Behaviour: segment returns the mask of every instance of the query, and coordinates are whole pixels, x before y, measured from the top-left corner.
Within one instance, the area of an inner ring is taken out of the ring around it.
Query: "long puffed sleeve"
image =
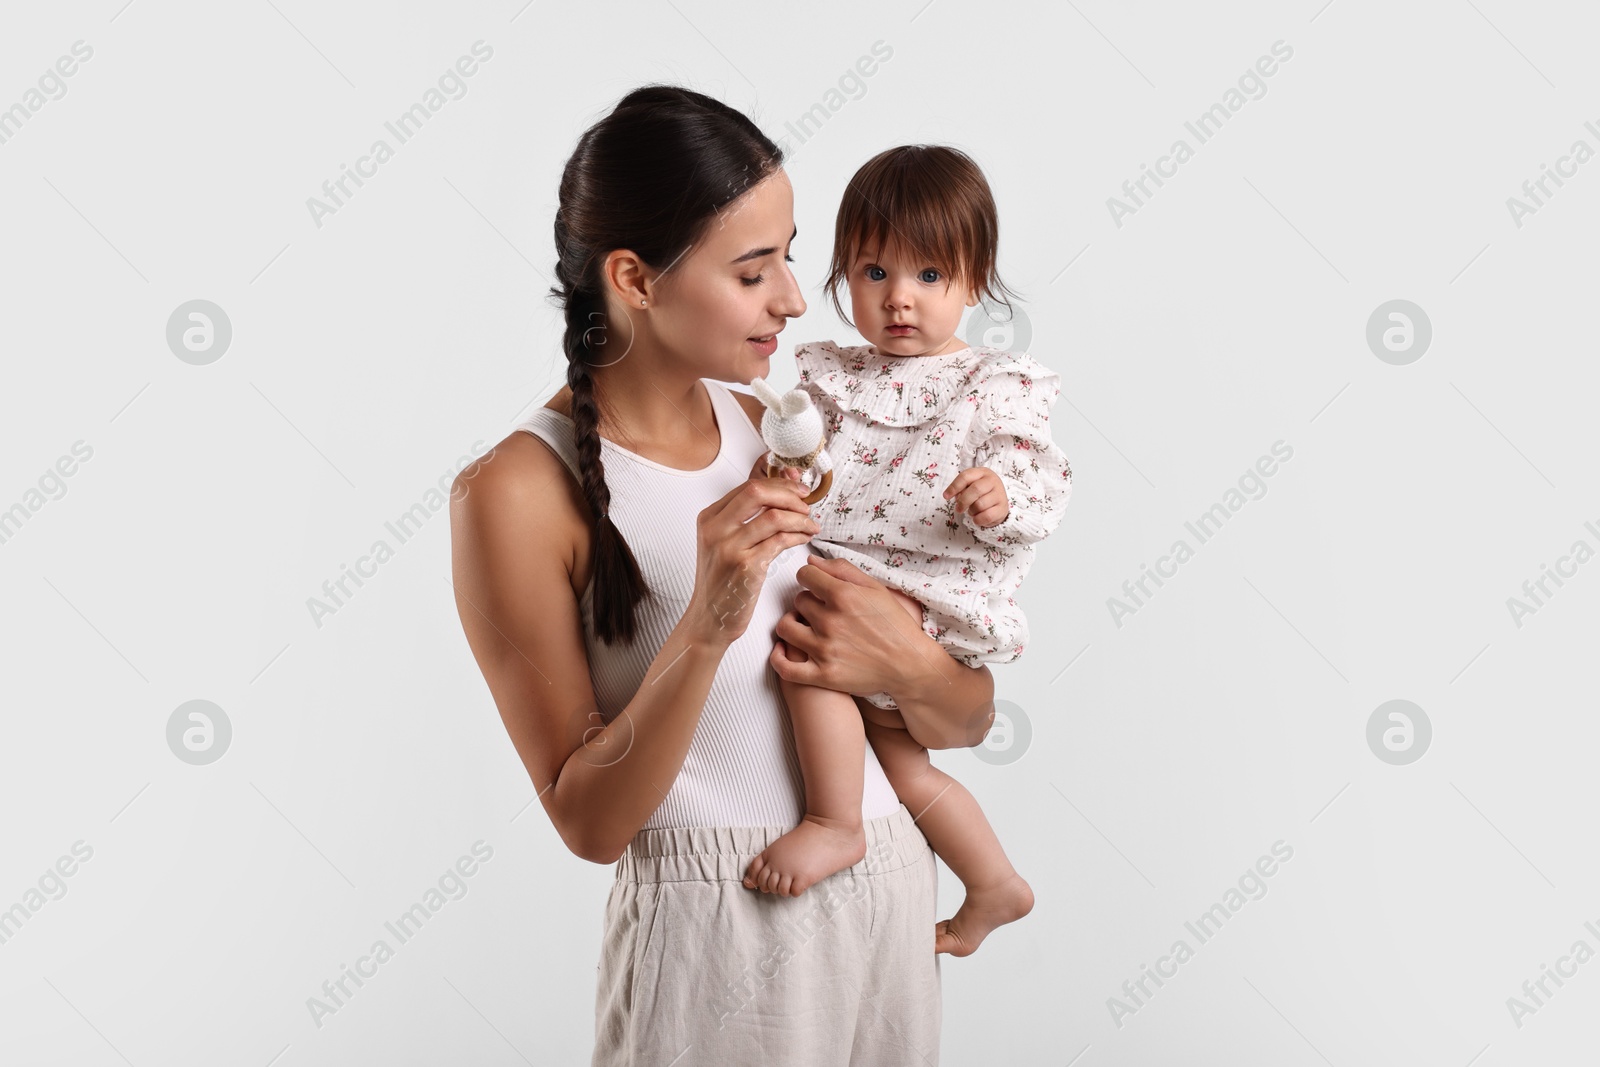
[[[1033,544],[1052,533],[1059,525],[1071,495],[1072,473],[1068,459],[1051,437],[1049,413],[1060,393],[1060,376],[1029,357],[1014,354],[1014,361],[996,370],[981,384],[977,411],[969,431],[968,443],[975,466],[986,466],[1000,476],[1007,493],[1010,511],[1004,521],[988,527],[977,526],[968,510],[960,513],[961,524],[983,543],[997,546]]]

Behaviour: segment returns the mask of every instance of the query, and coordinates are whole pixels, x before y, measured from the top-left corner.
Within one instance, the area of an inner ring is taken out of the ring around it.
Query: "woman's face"
[[[792,186],[781,169],[726,206],[710,223],[703,239],[660,276],[651,327],[665,352],[675,355],[695,376],[745,384],[770,372],[770,360],[787,319],[804,313],[806,305],[787,259],[795,231]]]

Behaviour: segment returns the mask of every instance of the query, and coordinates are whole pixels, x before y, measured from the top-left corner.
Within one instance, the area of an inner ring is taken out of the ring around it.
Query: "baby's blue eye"
[[[936,284],[942,276],[941,272],[934,268],[927,268],[919,273],[919,279],[926,284]],[[876,265],[869,265],[865,271],[868,280],[879,281],[886,277],[886,272],[880,267]]]

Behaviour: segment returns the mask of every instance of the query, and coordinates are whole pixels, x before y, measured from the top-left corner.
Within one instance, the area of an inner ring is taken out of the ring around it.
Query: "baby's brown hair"
[[[998,216],[990,188],[978,165],[960,149],[939,145],[903,145],[883,151],[864,164],[848,183],[837,215],[832,259],[824,288],[840,317],[854,328],[840,301],[839,291],[861,249],[870,248],[882,256],[887,246],[943,271],[948,285],[958,283],[1010,309],[1011,292],[1000,279],[997,268]]]

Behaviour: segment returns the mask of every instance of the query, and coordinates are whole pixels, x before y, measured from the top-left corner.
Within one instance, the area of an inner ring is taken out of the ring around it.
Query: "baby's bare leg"
[[[865,750],[862,719],[853,699],[849,694],[779,679],[790,717],[806,795],[806,812],[800,824],[779,838],[751,861],[743,881],[744,887],[796,897],[816,882],[861,860],[867,851],[861,817]]]
[[[1010,864],[998,839],[974,797],[960,783],[931,764],[927,751],[909,735],[897,710],[878,708],[863,700],[861,708],[866,735],[899,799],[906,805],[932,847],[964,885],[967,897],[952,919],[937,923],[935,951],[961,956],[973,953],[993,929],[1027,915],[1034,903],[1031,888]],[[902,602],[921,620],[921,606],[907,596]]]

